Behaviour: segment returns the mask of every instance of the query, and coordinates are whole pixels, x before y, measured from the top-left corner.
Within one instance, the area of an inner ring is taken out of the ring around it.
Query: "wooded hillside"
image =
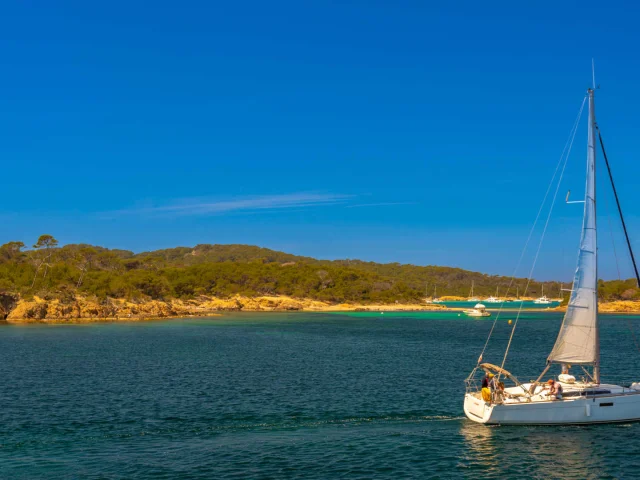
[[[20,294],[24,299],[37,294],[40,298],[72,298],[76,293],[104,298],[110,297],[132,299],[192,298],[202,295],[225,297],[241,294],[246,296],[265,295],[285,295],[335,302],[357,302],[364,303],[419,302],[437,286],[438,295],[468,296],[473,280],[475,296],[495,295],[497,286],[501,296],[506,295],[509,278],[484,274],[451,267],[384,264],[354,260],[319,260],[248,245],[199,245],[195,247],[179,247],[136,254],[123,250],[113,250],[84,244],[59,246],[57,240],[49,235],[42,235],[30,249],[21,242],[11,242],[0,246],[0,293]],[[640,298],[634,280],[601,282],[600,296],[607,300]],[[560,286],[559,282],[545,282],[545,293],[552,297],[559,297]],[[517,279],[508,294],[515,297],[517,284],[520,294],[524,294],[526,279]],[[541,294],[541,282],[532,282],[526,295],[535,297]]]

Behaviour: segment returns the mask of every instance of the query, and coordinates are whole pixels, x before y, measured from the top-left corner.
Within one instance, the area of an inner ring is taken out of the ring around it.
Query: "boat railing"
[[[466,393],[471,393],[480,392],[481,390],[481,385],[476,378],[467,378],[465,381],[465,389]]]

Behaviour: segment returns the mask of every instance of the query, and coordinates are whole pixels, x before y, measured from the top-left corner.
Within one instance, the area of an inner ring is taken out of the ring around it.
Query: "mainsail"
[[[595,131],[594,90],[588,89],[589,104],[587,168],[583,224],[577,267],[574,278],[572,292],[564,320],[555,344],[548,358],[549,363],[590,364],[596,366],[595,379],[598,380],[599,340],[597,313],[598,306],[597,299],[597,247],[595,185]]]

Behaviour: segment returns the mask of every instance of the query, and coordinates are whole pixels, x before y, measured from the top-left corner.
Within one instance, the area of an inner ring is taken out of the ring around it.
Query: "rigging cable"
[[[560,185],[562,181],[568,160],[577,131],[577,121],[572,132],[570,145],[566,155],[561,173],[557,184],[541,237],[538,246],[531,269],[530,270],[525,290],[525,295],[529,287],[544,239],[551,216],[557,197]],[[503,369],[508,355],[516,327],[522,311],[523,303],[521,303],[515,320],[512,329],[502,362],[501,369]],[[581,116],[586,99],[585,95],[579,114],[578,121]],[[500,373],[497,378],[500,379]]]
[[[596,128],[598,132],[599,141],[600,143],[612,188],[616,202],[627,244],[632,262],[638,285],[640,288],[640,279],[631,244],[628,234],[617,192],[613,178],[612,173],[604,145],[599,127],[596,123]],[[640,345],[633,330],[633,327],[629,318],[627,318],[627,324],[637,350],[640,351]],[[617,254],[616,256],[616,265],[618,269],[618,276],[620,280],[620,271],[618,265]],[[615,242],[614,244],[614,255],[615,253]]]
[[[587,97],[585,96],[565,144],[551,180],[548,186],[541,204],[529,233],[522,252],[511,277],[505,296],[508,297],[510,290],[514,283],[515,277],[524,257],[533,234],[538,222],[547,199],[564,158],[566,163],[565,152],[568,159],[567,148],[571,149],[576,130],[580,120]],[[497,313],[486,341],[477,362],[476,366],[469,375],[468,380],[472,377],[480,364],[496,325],[504,306],[502,302]]]
[[[639,274],[631,244],[626,226],[617,192],[613,178],[612,173],[602,138],[600,130],[596,123],[596,128],[598,132],[599,141],[602,149],[603,155],[611,183],[621,221],[630,255],[631,257],[638,286],[640,289],[640,274]]]

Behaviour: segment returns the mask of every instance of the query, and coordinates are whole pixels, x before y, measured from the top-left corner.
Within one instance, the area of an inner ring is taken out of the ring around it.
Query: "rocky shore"
[[[452,310],[441,304],[358,304],[346,303],[336,304],[310,299],[300,299],[284,296],[270,296],[248,297],[238,295],[230,298],[202,297],[190,300],[171,299],[167,300],[130,301],[112,298],[101,300],[79,297],[64,302],[58,299],[49,300],[37,297],[27,300],[8,294],[0,294],[0,319],[8,323],[83,323],[111,321],[129,321],[198,316],[214,316],[226,311],[248,311],[252,312],[269,311],[415,311],[441,311]],[[640,313],[640,301],[616,301],[600,303],[599,310],[603,313]],[[560,306],[546,311],[565,311],[567,306]]]
[[[4,308],[0,302],[0,318],[9,323],[82,323],[106,321],[128,321],[191,316],[210,316],[226,311],[380,311],[403,310],[442,310],[446,308],[440,305],[408,304],[362,305],[345,303],[335,304],[309,299],[299,299],[283,296],[268,296],[252,297],[236,296],[228,299],[209,297],[203,297],[193,300],[153,300],[134,302],[121,299],[94,300],[83,297],[77,297],[72,301],[63,302],[58,299],[48,300],[38,297],[28,300],[11,297],[11,301],[7,300]]]

